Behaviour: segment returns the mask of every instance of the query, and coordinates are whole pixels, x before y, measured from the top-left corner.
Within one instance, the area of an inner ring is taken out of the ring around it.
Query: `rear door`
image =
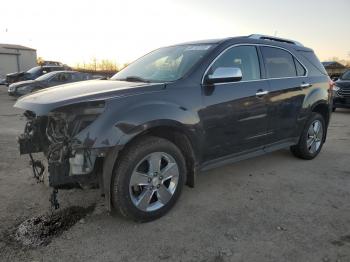
[[[288,50],[276,47],[268,46],[259,46],[262,54],[269,86],[268,102],[268,131],[270,135],[267,142],[272,143],[289,139],[296,136],[296,132],[299,121],[302,121],[299,118],[305,96],[305,89],[310,87],[307,76],[306,77],[307,72],[305,68],[298,59],[291,54]]]
[[[204,108],[200,111],[200,115],[206,139],[205,144],[204,161],[210,160],[232,154],[261,148],[266,141],[265,138],[267,130],[267,114],[266,97],[257,93],[265,93],[268,89],[268,85],[267,81],[261,81],[261,76],[258,52],[256,46],[248,45],[244,46],[233,46],[221,54],[208,70],[207,74],[212,73],[216,68],[223,67],[237,67],[241,69],[243,77],[241,81],[237,82],[231,82],[208,85],[203,85],[203,100]]]

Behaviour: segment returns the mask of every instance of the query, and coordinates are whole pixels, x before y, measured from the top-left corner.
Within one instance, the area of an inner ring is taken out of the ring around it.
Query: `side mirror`
[[[211,84],[219,83],[234,82],[241,81],[242,79],[242,72],[240,68],[234,67],[217,67],[213,73],[206,76],[206,83]]]

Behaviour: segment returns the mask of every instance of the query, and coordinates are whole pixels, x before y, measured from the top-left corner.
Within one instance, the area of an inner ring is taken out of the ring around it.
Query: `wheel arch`
[[[325,134],[323,140],[324,143],[326,140],[328,127],[330,119],[331,112],[329,111],[331,110],[328,104],[324,101],[319,101],[319,102],[314,104],[311,109],[311,112],[320,113],[318,114],[322,115],[325,121],[326,126],[325,127]]]
[[[108,210],[111,210],[111,182],[113,170],[118,162],[118,159],[129,146],[146,136],[154,136],[163,138],[168,140],[176,145],[184,155],[187,170],[186,183],[189,187],[194,187],[196,175],[198,171],[198,146],[193,136],[183,124],[173,120],[155,120],[133,128],[128,135],[124,135],[119,141],[118,146],[111,148],[105,157],[103,165],[102,182],[103,187],[102,190],[105,195],[106,202]]]
[[[312,113],[314,112],[318,113],[322,115],[325,121],[326,125],[326,133],[328,127],[331,115],[331,99],[329,89],[328,77],[322,77],[322,79],[313,79],[312,82],[314,82],[312,87],[306,92],[304,99],[301,113],[299,118],[303,119],[302,123],[304,123],[299,127],[304,127],[305,123]]]
[[[315,112],[320,114],[324,117],[326,124],[326,126],[328,126],[330,118],[330,109],[329,105],[325,102],[323,101],[319,101],[319,102],[314,104],[311,109],[312,112]]]
[[[176,145],[180,149],[186,160],[187,174],[186,184],[192,187],[194,186],[195,175],[194,171],[198,165],[198,161],[197,157],[199,152],[198,145],[196,141],[195,136],[182,124],[176,121],[172,120],[156,120],[136,128],[139,132],[130,132],[134,135],[130,136],[123,136],[121,139],[119,144],[123,145],[123,147],[127,147],[139,139],[145,136],[154,136],[166,139],[170,141]]]

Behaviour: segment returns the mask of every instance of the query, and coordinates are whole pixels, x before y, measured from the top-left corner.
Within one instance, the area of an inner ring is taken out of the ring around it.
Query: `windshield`
[[[195,44],[193,45],[183,45],[167,47],[158,49],[142,57],[131,64],[113,76],[111,79],[116,80],[136,81],[147,82],[163,82],[174,81],[183,77],[208,51],[213,45],[205,44]]]
[[[341,77],[342,80],[350,80],[350,70],[349,70],[345,72]]]
[[[34,80],[42,81],[44,81],[48,80],[58,72],[51,72],[46,74],[45,74],[41,76],[40,76]]]
[[[42,68],[39,66],[35,67],[34,67],[28,70],[27,73],[34,74],[35,74]]]

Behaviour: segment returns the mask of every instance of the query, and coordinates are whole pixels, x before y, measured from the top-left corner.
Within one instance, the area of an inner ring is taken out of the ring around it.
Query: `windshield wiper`
[[[123,81],[136,82],[144,82],[149,83],[152,81],[136,76],[129,76],[123,79],[116,79],[119,80]]]

